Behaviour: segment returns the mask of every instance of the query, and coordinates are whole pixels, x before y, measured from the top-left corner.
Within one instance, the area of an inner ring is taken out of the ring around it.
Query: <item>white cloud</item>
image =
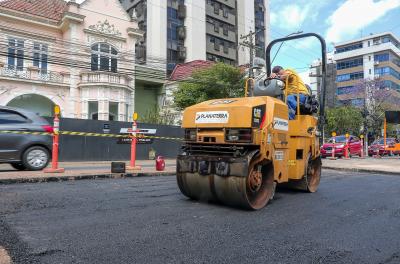
[[[290,5],[286,5],[283,9],[281,9],[277,12],[272,12],[270,17],[272,25],[275,25],[284,29],[289,30],[293,30],[300,29],[304,21],[308,16],[312,6],[308,5],[302,6],[294,4]]]
[[[337,9],[336,9],[328,19],[329,27],[327,31],[326,36],[328,42],[339,42],[352,37],[358,33],[362,29],[384,16],[387,12],[396,8],[400,7],[400,0],[347,0]]]
[[[298,74],[305,84],[309,84],[311,83],[310,76],[309,77],[310,71],[308,70],[303,72],[298,73]]]

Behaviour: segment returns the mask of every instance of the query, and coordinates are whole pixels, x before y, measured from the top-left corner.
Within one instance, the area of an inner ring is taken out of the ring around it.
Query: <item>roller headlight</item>
[[[252,142],[252,129],[226,129],[225,136],[225,141],[230,142],[240,142],[247,143]]]
[[[185,129],[185,140],[188,141],[196,141],[197,135],[197,130],[195,129]]]

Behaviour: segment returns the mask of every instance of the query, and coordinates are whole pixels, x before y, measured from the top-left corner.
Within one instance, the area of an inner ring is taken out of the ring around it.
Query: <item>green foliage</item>
[[[139,117],[139,122],[141,122],[149,124],[156,124],[169,125],[173,125],[174,123],[175,117],[172,113],[168,112],[162,112],[158,106],[154,107],[154,108],[147,110],[146,114],[142,117]]]
[[[174,101],[177,108],[182,109],[187,107],[207,100],[224,98],[241,97],[244,93],[244,83],[242,79],[242,74],[238,68],[222,63],[217,63],[210,68],[196,71],[192,75],[190,79],[180,83],[178,88],[174,93]]]
[[[333,132],[335,132],[339,135],[343,134],[348,133],[358,136],[360,132],[361,127],[363,123],[363,118],[361,112],[358,108],[349,106],[345,106],[341,107],[338,107],[327,109],[326,117],[327,121],[326,131],[329,135]]]

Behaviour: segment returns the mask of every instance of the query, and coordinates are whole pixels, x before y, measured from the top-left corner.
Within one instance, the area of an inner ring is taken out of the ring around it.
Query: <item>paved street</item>
[[[15,263],[307,263],[400,263],[400,177],[360,173],[337,172],[325,170],[319,192],[314,194],[285,191],[278,192],[274,201],[265,209],[255,212],[243,211],[213,204],[203,204],[188,200],[178,192],[174,177],[154,177],[50,183],[0,185],[0,247],[6,248]]]

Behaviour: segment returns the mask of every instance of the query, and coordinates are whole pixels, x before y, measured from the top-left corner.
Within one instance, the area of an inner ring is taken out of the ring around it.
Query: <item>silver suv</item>
[[[52,136],[0,133],[0,163],[8,163],[17,170],[41,170],[47,166],[51,157],[52,141]],[[34,113],[21,109],[0,106],[0,131],[14,131],[37,132],[53,132],[53,127],[43,118]]]

